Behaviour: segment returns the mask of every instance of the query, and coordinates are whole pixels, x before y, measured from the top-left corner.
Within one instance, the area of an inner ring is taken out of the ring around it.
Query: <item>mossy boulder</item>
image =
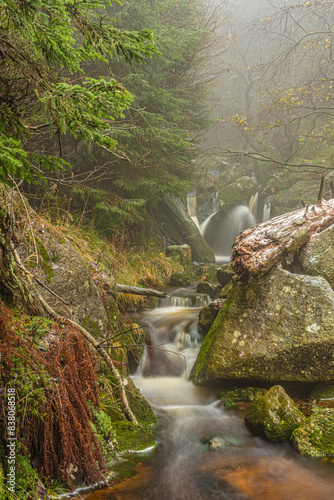
[[[190,246],[186,244],[181,245],[171,245],[166,248],[166,256],[170,257],[173,261],[183,266],[185,270],[192,270],[192,255]]]
[[[224,303],[224,299],[217,299],[212,301],[206,306],[201,309],[199,314],[198,323],[198,330],[201,335],[204,336],[207,334],[211,327],[220,310]]]
[[[253,402],[263,396],[267,393],[267,389],[259,387],[245,386],[247,387],[237,387],[225,389],[220,392],[220,397],[224,403],[226,399],[234,401],[240,401]]]
[[[195,270],[195,274],[198,279],[214,284],[218,282],[217,276],[217,272],[219,268],[220,267],[216,264],[210,263],[209,264],[201,265]]]
[[[171,275],[170,280],[170,284],[173,286],[178,286],[180,287],[185,286],[189,286],[195,284],[197,280],[195,274],[192,272],[176,272]]]
[[[334,225],[330,226],[330,227],[318,234],[314,235],[307,245],[299,252],[298,262],[302,267],[303,272],[308,275],[321,276],[327,280],[334,290],[334,268],[333,264],[334,260]]]
[[[74,247],[71,242],[49,232],[45,227],[36,242],[39,255],[39,266],[31,270],[38,279],[52,291],[68,303],[68,306],[42,286],[36,284],[37,289],[48,303],[59,315],[67,317],[81,324],[90,331],[93,336],[98,337],[108,331],[108,318],[98,289],[86,264],[80,254]],[[29,243],[22,238],[22,244],[18,249],[22,259],[30,254]]]
[[[152,431],[146,427],[134,425],[132,422],[124,421],[120,421],[113,424],[113,430],[115,431],[118,451],[122,453],[129,453],[134,452],[143,451],[149,448],[156,446],[156,443]]]
[[[199,293],[206,294],[212,299],[217,298],[222,287],[213,285],[212,284],[206,281],[200,281],[197,285],[196,292]]]
[[[317,457],[334,456],[334,409],[318,409],[300,426],[293,432],[292,438],[295,445],[301,455]]]
[[[269,389],[266,394],[255,401],[245,414],[245,421],[250,430],[257,435],[264,437],[272,441],[281,441],[285,439],[289,439],[293,431],[304,422],[305,418],[293,401],[285,392],[281,386],[277,385]]]
[[[310,398],[319,400],[326,399],[334,399],[334,381],[333,383],[329,383],[319,384],[312,390],[309,396]]]
[[[245,283],[239,279],[235,280],[224,304],[204,340],[192,371],[192,379],[195,384],[230,384],[236,381],[245,385],[258,385],[288,382],[303,383],[307,382],[318,383],[334,380],[334,293],[329,285],[323,278],[298,275],[276,268],[268,274]]]
[[[230,283],[235,273],[231,266],[231,264],[227,263],[222,265],[221,265],[217,271],[217,278],[222,287],[224,287],[229,283]]]

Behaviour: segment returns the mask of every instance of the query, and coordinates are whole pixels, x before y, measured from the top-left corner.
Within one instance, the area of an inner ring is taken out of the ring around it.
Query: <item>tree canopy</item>
[[[35,174],[42,175],[46,169],[55,170],[62,168],[66,163],[62,154],[60,136],[67,133],[75,137],[80,136],[87,142],[91,141],[109,150],[115,147],[116,142],[112,135],[110,123],[120,117],[133,100],[133,96],[111,76],[92,78],[85,74],[88,61],[98,61],[105,65],[111,57],[120,56],[128,63],[135,61],[139,63],[157,51],[152,31],[145,28],[138,31],[131,31],[115,28],[113,19],[106,15],[106,8],[112,8],[117,0],[0,0],[0,180],[8,182],[15,176],[30,182]],[[48,127],[50,135],[59,135],[59,150],[56,155],[45,152],[45,148],[30,148],[29,144],[35,132]]]

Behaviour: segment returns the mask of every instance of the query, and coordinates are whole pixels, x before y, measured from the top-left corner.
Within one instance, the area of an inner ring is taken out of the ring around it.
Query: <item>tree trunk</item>
[[[334,223],[334,199],[327,201],[324,200],[316,205],[288,213],[274,218],[264,223],[252,227],[238,235],[233,246],[232,262],[232,266],[236,273],[246,278],[251,275],[258,274],[263,274],[270,270],[276,264],[292,256],[298,250],[307,243],[312,236],[324,230]]]
[[[116,285],[116,291],[120,293],[125,293],[138,295],[151,296],[155,296],[161,298],[168,298],[168,296],[166,292],[161,292],[153,289],[136,287],[132,286],[117,284]]]

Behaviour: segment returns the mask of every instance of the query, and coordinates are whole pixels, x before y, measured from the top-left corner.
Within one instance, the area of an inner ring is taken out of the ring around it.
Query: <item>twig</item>
[[[323,193],[324,185],[325,176],[323,175],[321,178],[320,188],[319,191],[317,199],[319,204],[321,204],[323,196],[322,197]]]

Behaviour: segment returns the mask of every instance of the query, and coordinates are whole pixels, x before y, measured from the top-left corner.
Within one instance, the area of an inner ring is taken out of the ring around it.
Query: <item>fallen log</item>
[[[324,200],[313,206],[309,206],[274,218],[264,223],[252,227],[244,231],[238,235],[233,246],[233,251],[231,261],[232,267],[237,274],[246,278],[251,275],[257,274],[263,274],[269,271],[272,267],[286,259],[290,258],[303,246],[309,241],[312,236],[324,230],[334,223],[334,199],[326,201]]]
[[[143,288],[131,286],[126,285],[116,284],[116,291],[120,293],[124,293],[140,295],[151,296],[155,296],[161,298],[168,298],[167,292],[163,292],[152,289],[147,288]]]

